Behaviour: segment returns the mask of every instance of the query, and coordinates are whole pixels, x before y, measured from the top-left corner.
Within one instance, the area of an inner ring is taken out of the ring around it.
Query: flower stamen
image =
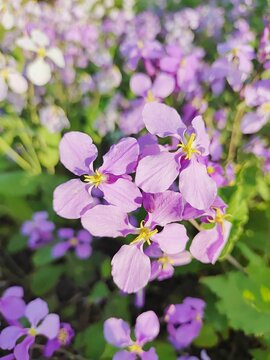
[[[157,233],[158,233],[158,231],[157,229],[151,230],[148,228],[144,226],[144,221],[145,220],[141,221],[140,226],[139,235],[130,243],[133,244],[137,243],[143,240],[145,241],[143,242],[147,242],[148,245],[151,245],[151,237]]]
[[[191,159],[193,154],[200,154],[202,153],[198,150],[194,148],[194,143],[196,136],[196,134],[194,133],[192,133],[188,140],[186,144],[181,143],[177,145],[179,146],[178,147],[182,148],[183,152],[187,153],[186,154],[185,159],[188,160],[186,159],[190,160]]]

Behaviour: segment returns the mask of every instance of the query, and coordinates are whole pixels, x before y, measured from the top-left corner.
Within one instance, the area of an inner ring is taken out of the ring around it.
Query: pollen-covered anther
[[[154,96],[152,91],[150,90],[147,91],[146,102],[152,102],[156,100]]]
[[[36,329],[32,327],[32,328],[29,329],[28,332],[29,335],[34,337],[38,334],[37,333]]]
[[[62,330],[61,328],[57,337],[58,341],[63,345],[66,345],[69,339],[69,336],[67,330],[64,328],[62,328]]]
[[[161,257],[158,260],[159,263],[162,264],[162,268],[165,269],[167,269],[165,268],[169,265],[173,265],[174,263],[173,258],[172,260],[169,256],[165,255]]]
[[[178,147],[182,148],[183,152],[187,153],[186,154],[185,159],[188,160],[186,159],[190,160],[191,159],[193,154],[197,154],[200,155],[201,153],[198,149],[194,148],[194,143],[196,136],[196,134],[194,133],[192,133],[188,140],[186,144],[180,143],[182,144],[178,144]]]
[[[144,226],[144,221],[141,221],[140,226],[139,233],[137,237],[130,243],[133,244],[137,243],[141,241],[147,242],[148,245],[152,244],[151,243],[151,237],[157,233],[158,233],[158,231],[157,229],[151,230],[148,228]]]
[[[136,353],[139,354],[143,352],[142,347],[135,343],[135,344],[132,345],[128,348],[130,352]]]
[[[46,56],[46,49],[42,47],[37,49],[37,53],[38,57],[43,58]]]
[[[80,177],[81,181],[86,182],[84,183],[89,183],[93,185],[97,188],[100,184],[106,180],[106,176],[98,171],[99,170],[96,170],[94,175],[89,175],[85,174]]]
[[[214,209],[216,212],[216,214],[214,218],[213,219],[209,218],[208,219],[209,222],[211,223],[215,223],[221,225],[222,227],[223,233],[224,231],[224,220],[225,220],[232,217],[231,216],[230,214],[226,214],[222,213],[222,211],[218,208],[214,208]]]

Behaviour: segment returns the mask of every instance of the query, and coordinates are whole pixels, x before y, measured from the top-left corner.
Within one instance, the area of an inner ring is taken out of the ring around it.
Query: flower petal
[[[142,196],[139,189],[134,183],[126,179],[120,178],[115,182],[110,184],[106,183],[101,184],[99,188],[104,193],[104,197],[107,202],[118,207],[122,211],[127,213],[132,211],[136,209],[141,206],[142,202]]]
[[[21,74],[15,72],[8,74],[8,84],[11,89],[14,93],[21,94],[25,93],[26,92],[28,88],[28,84],[26,80]]]
[[[123,139],[116,144],[112,146],[108,152],[104,155],[103,160],[103,165],[98,169],[102,172],[106,171],[105,172],[116,175],[120,175],[132,173],[135,169],[137,162],[139,154],[139,147],[138,143],[136,139],[131,137],[128,137]]]
[[[126,232],[129,227],[128,219],[127,214],[122,211],[115,206],[111,205],[97,205],[91,209],[86,212],[84,216],[82,216],[81,221],[84,228],[89,231],[92,235],[105,237],[106,236],[111,237],[115,237],[122,236]]]
[[[59,242],[59,243],[55,245],[52,249],[52,257],[54,258],[58,258],[64,256],[66,252],[67,252],[70,247],[70,244],[67,242]]]
[[[112,360],[136,360],[137,358],[136,354],[134,353],[128,352],[130,351],[123,350],[118,352],[114,355]]]
[[[18,339],[27,332],[26,331],[26,330],[20,327],[16,326],[9,326],[5,328],[4,328],[1,333],[0,336],[0,348],[4,350],[10,350],[14,348]]]
[[[34,344],[35,340],[36,339],[32,336],[27,336],[22,342],[15,347],[14,351],[15,359],[18,360],[30,360],[29,350],[32,345]]]
[[[73,131],[65,134],[60,142],[59,148],[60,154],[60,160],[65,167],[69,170],[76,175],[80,176],[84,174],[88,174],[90,169],[92,171],[92,165],[97,156],[97,150],[96,146],[92,142],[91,137],[84,133],[75,131]]]
[[[53,339],[58,335],[60,328],[60,320],[58,315],[56,314],[50,314],[46,316],[42,322],[37,328],[37,332],[39,335],[43,335],[49,339]]]
[[[55,63],[58,67],[63,68],[65,67],[65,62],[64,57],[62,52],[59,48],[55,47],[52,47],[46,51],[46,56]]]
[[[231,227],[231,223],[224,221],[224,234],[219,230],[217,226],[209,230],[203,230],[198,233],[194,238],[190,247],[190,251],[193,257],[200,261],[204,263],[210,263],[214,264],[218,258],[228,239]]]
[[[21,298],[13,296],[8,296],[4,298],[2,298],[0,306],[0,311],[6,319],[11,320],[17,319],[21,318],[24,314],[25,308],[25,304],[23,300]]]
[[[146,156],[139,162],[136,173],[135,182],[143,191],[151,193],[155,193],[162,192],[168,189],[176,178],[179,172],[179,166],[175,159],[174,154],[167,152],[162,152],[162,153],[155,155]]]
[[[90,257],[91,253],[92,253],[92,249],[89,244],[79,244],[75,249],[76,254],[78,258],[82,259],[86,259],[86,258]]]
[[[140,353],[141,360],[157,360],[159,359],[155,349],[153,347],[151,348],[147,351],[142,353],[141,355]]]
[[[111,263],[112,265],[112,276],[114,281],[119,288],[123,291],[127,293],[135,293],[141,289],[146,286],[150,278],[151,272],[151,265],[150,260],[137,246],[133,245],[123,245],[113,258]]]
[[[130,329],[129,324],[121,319],[115,318],[111,318],[107,319],[104,323],[104,336],[107,342],[119,348],[126,347],[132,344],[132,341],[130,337]]]
[[[169,75],[164,73],[159,73],[161,74],[158,74],[153,84],[152,92],[153,92],[154,97],[157,97],[163,99],[167,97],[171,94],[172,94],[175,88],[175,81],[173,77]]]
[[[143,115],[143,120],[148,131],[152,134],[157,135],[161,137],[166,137],[172,135],[177,135],[179,128],[185,128],[185,126],[176,110],[171,107],[167,106],[167,105],[156,102],[152,102],[146,104],[143,110],[142,117]]]
[[[20,286],[12,286],[7,289],[6,289],[2,295],[2,299],[6,297],[11,296],[22,298],[24,295],[24,289]]]
[[[25,310],[25,315],[30,322],[31,326],[36,327],[41,320],[45,318],[49,311],[48,306],[46,302],[39,298],[36,299],[28,303]]]
[[[182,196],[180,193],[168,190],[162,193],[150,194],[144,194],[143,199],[144,208],[148,211],[149,217],[147,222],[148,224],[164,226],[169,223],[182,220],[183,205],[182,204]]]
[[[136,320],[135,329],[135,334],[137,342],[141,345],[145,345],[144,344],[153,340],[158,336],[160,329],[159,319],[158,318],[156,314],[152,311],[148,311],[139,315]]]
[[[36,59],[27,66],[26,73],[28,78],[33,84],[38,86],[42,86],[46,84],[50,81],[51,77],[51,70],[50,65],[45,62],[43,58],[38,58]]]
[[[60,185],[54,190],[53,199],[53,207],[55,212],[60,216],[69,219],[76,219],[81,217],[86,209],[90,206],[93,201],[93,199],[87,190],[87,185],[78,179],[73,179]]]
[[[136,73],[131,77],[130,82],[130,88],[132,92],[136,95],[140,96],[144,96],[147,92],[152,86],[152,82],[149,76],[143,73]]]
[[[181,171],[179,178],[179,188],[184,198],[190,205],[196,209],[202,210],[207,209],[211,206],[214,201],[217,194],[217,187],[215,182],[210,177],[207,172],[206,166],[198,162],[196,158],[192,158],[189,165],[185,169]]]
[[[164,227],[164,229],[159,233],[158,233],[152,237],[153,241],[156,241],[159,245],[162,251],[166,253],[167,254],[176,254],[183,251],[185,249],[188,239],[187,233],[185,228],[184,225],[180,224],[169,224]]]

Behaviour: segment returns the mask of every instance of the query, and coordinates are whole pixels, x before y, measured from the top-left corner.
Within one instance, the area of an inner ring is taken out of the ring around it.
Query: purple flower
[[[0,337],[0,348],[4,350],[13,350],[14,354],[16,360],[30,360],[29,351],[30,347],[34,344],[36,336],[41,335],[46,336],[49,340],[53,339],[57,336],[60,327],[59,318],[58,314],[49,314],[48,305],[42,300],[38,298],[28,304],[25,309],[25,316],[30,323],[30,327],[25,328],[19,325],[15,326],[9,326],[2,330]],[[20,338],[24,338],[20,343],[16,344]]]
[[[26,236],[28,236],[28,246],[32,249],[36,249],[51,241],[53,238],[53,231],[55,227],[54,223],[48,220],[48,213],[45,211],[35,212],[31,220],[24,222],[21,228],[21,233]]]
[[[107,342],[117,347],[126,350],[121,350],[114,355],[113,360],[134,360],[138,357],[143,360],[158,360],[158,357],[154,348],[153,347],[146,351],[143,350],[143,346],[147,343],[154,340],[158,336],[160,328],[158,317],[156,315],[153,311],[148,311],[141,314],[137,317],[134,331],[136,340],[134,342],[130,336],[130,325],[121,319],[115,318],[109,318],[104,323],[104,336]]]
[[[226,220],[230,215],[225,213],[225,207],[217,207],[213,206],[209,213],[207,220],[210,223],[214,223],[215,225],[212,229],[200,231],[194,238],[190,247],[190,251],[194,258],[204,263],[210,263],[214,264],[217,260],[228,240],[232,224]]]
[[[70,344],[74,336],[74,331],[70,324],[66,323],[61,323],[60,325],[60,329],[57,335],[58,336],[53,339],[49,340],[48,341],[45,346],[44,349],[43,353],[45,357],[50,358],[54,353],[56,351],[63,346],[66,346]]]
[[[200,209],[206,209],[210,207],[216,197],[217,189],[215,182],[209,177],[206,167],[200,160],[209,154],[209,139],[202,117],[200,116],[195,117],[188,128],[185,125],[176,111],[172,108],[164,104],[153,102],[145,105],[143,112],[143,119],[146,127],[149,132],[162,138],[171,136],[174,142],[170,149],[177,150],[173,153],[165,149],[158,154],[146,156],[139,162],[136,173],[135,182],[143,191],[151,193],[162,192],[169,188],[179,174],[179,189],[185,200],[195,208]]]
[[[99,205],[89,210],[82,218],[82,225],[95,236],[105,236],[112,237],[125,236],[129,234],[137,235],[130,245],[123,245],[115,255],[112,260],[112,274],[114,281],[121,290],[127,293],[135,293],[144,287],[150,279],[151,273],[151,263],[149,258],[144,252],[143,247],[146,242],[149,246],[153,242],[157,243],[160,248],[164,253],[172,255],[184,251],[188,238],[185,227],[173,222],[181,220],[182,216],[182,194],[171,191],[166,191],[159,194],[144,194],[144,207],[148,213],[145,220],[141,221],[139,228],[134,227],[129,221],[127,214],[114,206]],[[157,226],[164,227],[159,233]]]
[[[12,286],[7,289],[3,292],[2,296],[0,299],[0,312],[4,317],[7,321],[11,321],[16,320],[20,318],[24,315],[25,308],[25,304],[22,298],[23,298],[24,292],[22,287],[18,286]]]
[[[202,320],[204,315],[204,311],[205,303],[202,299],[196,298],[188,297],[184,299],[183,304],[170,305],[166,310],[164,318],[167,324],[167,329],[169,336],[169,340],[172,344],[177,350],[184,348],[190,345],[195,338],[199,335],[202,325]]]
[[[190,263],[192,259],[191,254],[187,251],[182,251],[176,254],[168,254],[161,251],[159,247],[156,243],[152,243],[146,250],[145,253],[150,257],[155,259],[151,264],[151,281],[155,279],[161,281],[172,277],[174,273],[174,266],[181,266]]]
[[[57,258],[64,256],[66,252],[70,249],[74,249],[76,256],[81,259],[85,259],[91,256],[92,250],[91,246],[92,238],[91,234],[85,230],[79,230],[76,235],[74,230],[70,228],[62,228],[58,230],[58,236],[62,241],[56,244],[52,249],[52,257]]]
[[[252,107],[256,107],[255,111],[250,111],[246,113],[242,119],[241,125],[241,129],[244,134],[252,134],[257,132],[269,121],[270,115],[270,79],[258,81],[252,85],[246,86],[245,91],[245,100],[248,106]]]
[[[97,156],[97,149],[88,135],[80,132],[70,132],[65,134],[60,143],[60,160],[65,167],[78,177],[57,187],[54,192],[53,206],[57,214],[63,217],[71,219],[79,218],[90,208],[94,205],[94,200],[91,193],[94,188],[98,188],[103,192],[105,200],[109,203],[117,206],[125,212],[129,212],[139,207],[141,202],[141,193],[128,174],[134,172],[136,166],[139,153],[139,147],[136,139],[130,137],[123,139],[111,147],[109,151],[103,158],[103,165],[94,171],[93,168],[93,163]]]
[[[151,79],[148,75],[141,73],[135,73],[131,78],[130,83],[130,87],[134,94],[144,98],[146,102],[149,101],[149,102],[158,100],[159,99],[163,99],[167,97],[174,91],[175,85],[175,81],[173,77],[165,73],[159,73],[156,77],[153,83]]]

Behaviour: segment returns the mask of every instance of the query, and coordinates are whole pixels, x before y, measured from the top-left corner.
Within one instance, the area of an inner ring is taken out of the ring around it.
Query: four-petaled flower
[[[137,317],[134,331],[136,340],[134,342],[130,336],[130,328],[128,323],[121,319],[115,318],[110,318],[105,321],[104,326],[104,336],[107,342],[119,348],[124,349],[118,352],[114,355],[113,360],[135,360],[139,357],[142,360],[158,360],[158,357],[154,348],[150,348],[147,352],[143,350],[143,346],[147,343],[155,339],[159,333],[160,328],[158,316],[152,311],[148,311],[141,314]]]

